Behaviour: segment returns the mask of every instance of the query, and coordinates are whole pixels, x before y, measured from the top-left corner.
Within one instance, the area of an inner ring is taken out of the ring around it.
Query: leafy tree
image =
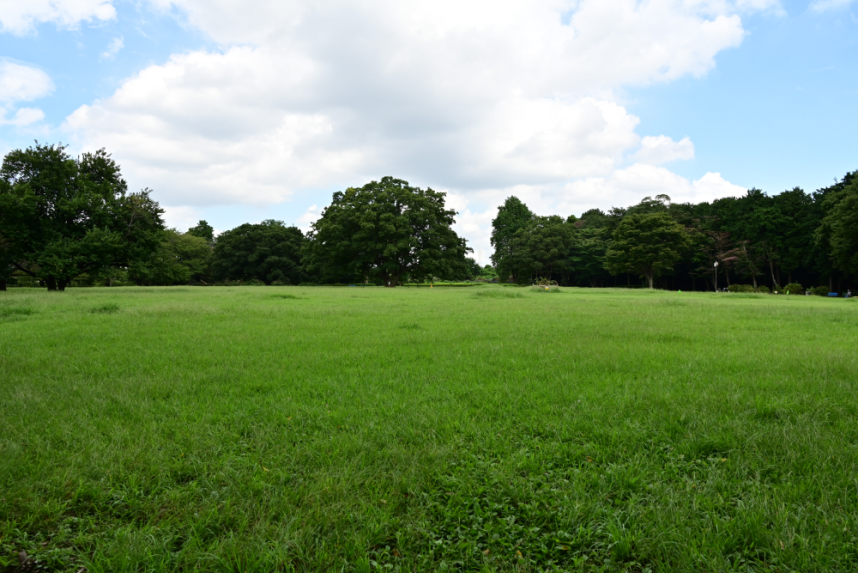
[[[9,246],[5,251],[11,255],[11,264],[17,271],[44,281],[49,290],[64,290],[70,281],[84,273],[95,274],[109,266],[123,266],[146,256],[157,247],[162,224],[161,215],[162,211],[147,190],[129,194],[119,167],[103,149],[92,153],[85,153],[76,159],[69,156],[62,145],[41,145],[37,143],[33,148],[12,151],[5,156],[0,173],[0,228]]]
[[[526,227],[518,230],[509,245],[510,254],[505,263],[519,281],[540,276],[550,278],[556,273],[562,276],[571,269],[570,250],[573,245],[574,225],[566,222],[557,215],[545,217],[533,217]]]
[[[211,267],[214,278],[218,280],[256,280],[269,284],[278,281],[288,284],[300,284],[306,277],[302,265],[302,249],[306,239],[300,229],[294,226],[286,227],[282,221],[266,220],[259,224],[245,224],[220,234],[213,249]]]
[[[191,281],[206,282],[212,252],[212,248],[204,238],[187,233],[183,234],[173,229],[167,229],[162,234],[162,239],[159,247],[148,260],[135,262],[129,269],[129,278],[139,284],[154,285],[169,285],[186,284]]]
[[[189,229],[186,234],[204,239],[206,241],[210,244],[214,244],[214,228],[204,220],[200,220],[196,226]]]
[[[466,268],[465,255],[471,251],[466,244],[453,230],[455,211],[445,209],[445,193],[410,186],[406,181],[386,177],[357,188],[350,188],[343,192],[334,193],[331,205],[324,210],[321,217],[314,223],[305,252],[309,269],[321,276],[346,273],[358,278],[371,277],[382,281],[385,286],[396,287],[405,276],[413,280],[424,280],[429,277],[453,278]]]
[[[574,236],[573,242],[570,252],[570,264],[574,271],[575,276],[578,282],[584,281],[592,287],[597,286],[599,280],[605,273],[605,258],[608,246],[607,233],[603,228],[587,226],[582,226]]]
[[[826,223],[830,230],[830,242],[832,259],[836,267],[848,274],[854,276],[858,276],[858,176],[852,178],[851,183],[842,190],[838,195],[836,203],[826,218]]]
[[[465,269],[462,277],[472,280],[478,277],[481,273],[483,269],[482,268],[473,257],[465,257]]]
[[[779,231],[782,248],[780,259],[782,269],[789,273],[788,282],[793,283],[793,272],[808,262],[812,251],[814,233],[820,222],[812,208],[813,198],[800,188],[796,187],[773,197],[773,201],[782,217],[790,222]]]
[[[680,260],[682,252],[688,245],[687,235],[682,226],[677,223],[665,212],[648,214],[634,214],[624,217],[613,234],[613,241],[606,254],[606,268],[614,275],[624,273],[636,273],[646,278],[651,290],[654,279],[668,271]]]
[[[511,263],[515,255],[513,247],[513,241],[519,231],[527,227],[535,215],[517,197],[513,196],[507,198],[503,205],[499,208],[497,217],[492,221],[492,229],[491,243],[495,250],[491,258],[497,269],[498,275],[504,279],[513,276],[513,282],[517,282],[517,276]]]

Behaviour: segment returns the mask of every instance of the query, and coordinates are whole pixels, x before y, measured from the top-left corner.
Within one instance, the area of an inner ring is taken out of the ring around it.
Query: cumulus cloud
[[[19,109],[10,117],[6,117],[11,111],[15,104],[21,101],[30,101],[50,94],[54,89],[53,83],[48,75],[39,69],[3,60],[0,60],[0,125],[26,126],[44,120],[44,114],[41,109],[25,107]]]
[[[0,59],[0,104],[8,104],[18,101],[30,101],[49,94],[53,91],[54,87],[53,83],[48,75],[40,69]]]
[[[32,31],[38,23],[52,22],[62,27],[69,28],[74,28],[82,21],[102,20],[103,21],[115,18],[116,12],[111,0],[0,0],[0,27],[3,31],[21,35]]]
[[[651,165],[659,165],[678,160],[686,160],[694,158],[694,146],[690,139],[686,137],[677,142],[666,136],[662,135],[660,136],[647,136],[642,139],[640,149],[634,154],[633,158],[636,162]]]
[[[656,165],[694,156],[692,141],[637,135],[638,121],[614,94],[617,89],[706,74],[720,51],[738,46],[744,36],[740,13],[780,6],[771,0],[534,0],[527,2],[488,0],[438,0],[434,2],[261,0],[251,3],[234,0],[149,0],[162,8],[182,10],[189,21],[222,47],[179,54],[126,80],[112,96],[82,107],[69,116],[65,126],[82,147],[109,147],[137,186],[151,186],[167,204],[196,206],[240,203],[267,205],[289,199],[296,190],[353,186],[387,174],[446,189],[463,198],[459,226],[484,235],[487,215],[474,206],[518,188],[524,199],[562,207],[570,194],[581,193],[582,205],[598,187],[600,207],[636,193],[654,178],[683,180],[690,194],[695,185]],[[623,168],[630,154],[636,165]]]

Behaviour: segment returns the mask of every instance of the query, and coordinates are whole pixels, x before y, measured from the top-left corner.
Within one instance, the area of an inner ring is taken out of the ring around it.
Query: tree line
[[[103,150],[71,157],[63,145],[38,144],[6,154],[0,171],[0,290],[11,284],[40,286],[60,291],[69,286],[109,285],[256,284],[275,285],[359,283],[389,286],[435,280],[473,280],[527,283],[540,279],[576,286],[638,286],[698,290],[748,283],[749,289],[773,288],[796,282],[838,290],[858,274],[858,172],[850,173],[833,185],[809,194],[797,188],[772,197],[754,188],[744,196],[697,204],[675,203],[662,194],[631,207],[587,211],[580,216],[537,216],[516,196],[505,200],[492,224],[493,265],[477,265],[465,240],[452,229],[456,213],[445,206],[445,194],[389,177],[337,193],[307,234],[278,220],[247,223],[217,235],[205,220],[184,233],[165,227],[160,207],[147,189],[131,194],[116,162]]]
[[[414,187],[407,182],[389,177],[338,193],[308,234],[275,220],[244,224],[215,236],[214,228],[204,220],[184,233],[164,227],[163,210],[147,190],[130,194],[117,164],[104,150],[72,157],[62,145],[39,145],[33,147],[8,153],[0,170],[0,289],[5,290],[7,283],[44,286],[51,290],[64,290],[67,286],[112,285],[248,284],[367,283],[395,287],[403,282],[439,279],[464,280],[484,271],[465,255],[471,250],[452,228],[455,212],[445,207],[445,193]]]
[[[744,196],[699,203],[673,203],[667,195],[645,198],[637,205],[605,211],[593,208],[579,216],[537,216],[516,196],[506,199],[493,223],[492,244],[495,250],[491,258],[501,278],[525,284],[539,277],[574,286],[643,286],[685,290],[709,290],[726,287],[739,291],[740,284],[750,290],[797,290],[816,285],[816,293],[843,291],[858,275],[858,171],[849,173],[834,184],[809,194],[798,187],[773,196],[751,188]]]

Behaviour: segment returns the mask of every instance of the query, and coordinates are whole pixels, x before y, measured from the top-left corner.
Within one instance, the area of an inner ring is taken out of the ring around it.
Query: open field
[[[78,289],[59,294],[23,289],[0,294],[0,571],[18,571],[21,549],[37,571],[279,571],[855,571],[858,558],[858,302],[807,297],[565,289],[560,294],[488,286],[464,289],[304,288],[299,287]]]

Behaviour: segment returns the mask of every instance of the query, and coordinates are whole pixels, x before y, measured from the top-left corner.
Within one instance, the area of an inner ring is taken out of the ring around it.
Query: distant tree
[[[515,270],[511,264],[514,257],[513,241],[518,231],[524,229],[535,216],[516,196],[510,196],[499,209],[497,217],[492,221],[492,229],[491,243],[495,250],[491,258],[497,269],[498,275],[504,280],[511,276],[515,282],[517,279]]]
[[[213,244],[214,240],[214,230],[212,226],[204,220],[200,220],[196,226],[189,229],[186,234],[204,239],[206,241],[210,244]]]
[[[62,145],[41,145],[37,143],[34,147],[10,152],[5,156],[0,173],[0,228],[8,246],[6,251],[15,270],[43,281],[50,290],[63,290],[75,278],[85,273],[94,274],[109,266],[125,266],[138,259],[147,257],[158,245],[160,232],[163,228],[162,211],[147,190],[129,194],[119,167],[103,149],[73,159]]]
[[[826,218],[826,224],[830,229],[830,242],[832,258],[836,267],[847,274],[858,278],[858,176],[854,176],[849,184],[839,193],[835,204]]]
[[[282,221],[266,220],[259,224],[244,224],[219,235],[213,249],[211,267],[213,277],[218,280],[256,280],[269,284],[278,281],[288,284],[300,284],[306,277],[302,265],[302,250],[305,240],[303,233],[294,226],[286,227]]]
[[[481,270],[477,278],[481,280],[488,281],[495,281],[499,278],[495,269],[492,265],[485,265]]]
[[[573,242],[570,252],[570,265],[574,270],[574,274],[578,283],[584,282],[592,287],[596,286],[601,277],[605,275],[605,258],[608,246],[607,233],[604,229],[594,226],[582,226],[573,237]]]
[[[813,246],[813,235],[820,222],[813,208],[813,198],[800,188],[796,187],[771,197],[781,216],[790,222],[779,230],[781,250],[779,259],[781,268],[788,273],[787,283],[793,283],[793,273],[798,269],[809,262]]]
[[[465,257],[471,250],[452,228],[455,212],[445,208],[445,193],[410,186],[406,181],[385,177],[358,188],[350,188],[343,192],[334,193],[332,202],[313,225],[309,241],[305,250],[308,268],[319,275],[347,273],[357,278],[370,277],[394,288],[406,276],[412,280],[423,280],[429,277],[454,278],[467,269]]]
[[[654,279],[671,270],[680,259],[688,241],[685,230],[665,212],[648,214],[635,214],[624,217],[613,233],[613,241],[606,254],[606,267],[612,274],[635,273],[647,279],[650,289],[654,288]]]
[[[575,227],[558,216],[534,217],[526,227],[518,230],[510,244],[510,254],[505,263],[520,283],[527,279],[540,277],[549,278],[556,274],[562,279],[571,268],[569,254],[572,247]]]
[[[141,260],[136,262],[129,267],[128,274],[129,279],[141,284],[150,285],[171,285],[186,284],[191,281],[205,282],[209,270],[212,248],[204,238],[187,233],[183,234],[178,232],[174,229],[168,229],[163,232],[160,246],[148,260]]]
[[[590,209],[582,214],[581,216],[576,222],[580,228],[605,228],[608,224],[608,216],[602,211],[598,209]]]
[[[482,268],[473,257],[465,257],[465,270],[462,277],[472,280],[476,279],[481,273],[483,269]]]

